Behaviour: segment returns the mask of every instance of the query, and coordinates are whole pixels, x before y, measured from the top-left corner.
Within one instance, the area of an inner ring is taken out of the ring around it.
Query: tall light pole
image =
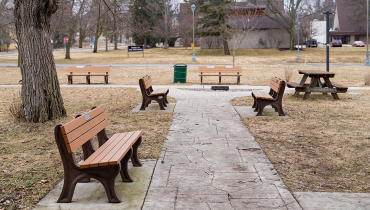
[[[366,59],[365,66],[370,66],[369,57],[369,0],[367,0],[367,46]]]
[[[334,14],[336,13],[331,13],[328,11],[325,13],[321,13],[326,15],[326,71],[329,72],[329,16],[330,14]]]
[[[193,14],[193,56],[192,61],[196,61],[195,56],[195,51],[194,46],[195,48],[194,39],[194,13],[196,6],[193,4],[191,7]]]
[[[299,53],[299,47],[300,49],[299,40],[299,17],[300,9],[298,9],[296,10],[297,16],[297,21],[298,35],[298,52],[296,60],[297,58],[298,60],[301,59]]]

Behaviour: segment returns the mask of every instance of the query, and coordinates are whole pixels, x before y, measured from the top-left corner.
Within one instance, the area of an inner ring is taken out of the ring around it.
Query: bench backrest
[[[145,77],[141,78],[139,82],[140,86],[141,86],[142,83],[144,89],[146,90],[150,88],[151,87],[153,83],[152,82],[152,78],[151,80],[150,76],[146,75]]]
[[[199,73],[216,73],[214,72],[221,73],[241,73],[241,66],[199,66]]]
[[[92,73],[104,73],[108,74],[110,71],[110,66],[69,66],[68,69],[68,73],[85,73],[89,72]]]
[[[108,126],[108,122],[105,111],[103,106],[100,106],[79,117],[61,126],[61,130],[65,144],[69,153],[73,152],[96,135],[106,127]]]
[[[283,90],[282,90],[284,86],[285,88],[285,82],[282,80],[276,77],[272,77],[270,81],[270,83],[269,87],[273,90],[275,91],[273,92],[279,93],[281,91],[285,91]]]

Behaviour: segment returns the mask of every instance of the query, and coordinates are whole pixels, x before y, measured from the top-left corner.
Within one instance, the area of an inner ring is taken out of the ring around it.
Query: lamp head
[[[295,11],[298,13],[302,12],[301,11],[299,8]]]
[[[193,4],[192,4],[191,8],[194,13],[196,6]]]

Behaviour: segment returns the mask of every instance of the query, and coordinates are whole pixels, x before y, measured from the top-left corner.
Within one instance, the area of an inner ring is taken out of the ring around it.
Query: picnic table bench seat
[[[199,84],[203,84],[203,76],[218,76],[219,78],[219,85],[221,85],[221,80],[222,76],[236,76],[237,78],[237,84],[240,85],[241,70],[241,66],[200,66],[199,69],[199,74],[201,81],[200,80],[201,83]]]
[[[335,82],[331,82],[332,86],[338,89],[344,90],[348,90],[348,87],[345,86],[341,84]]]
[[[305,86],[303,86],[295,82],[287,82],[287,86],[290,88],[305,88]]]
[[[69,66],[68,69],[68,75],[67,73],[68,81],[68,85],[73,84],[73,77],[76,76],[85,76],[86,78],[86,84],[90,84],[90,77],[93,76],[103,76],[104,78],[104,84],[108,84],[108,78],[110,71],[110,66]]]
[[[276,77],[272,77],[269,85],[270,89],[269,93],[265,92],[266,91],[254,90],[252,92],[252,96],[254,100],[254,104],[253,104],[252,108],[255,108],[254,112],[258,112],[256,116],[261,116],[264,108],[265,106],[270,105],[275,109],[275,111],[279,113],[279,116],[285,116],[285,113],[283,112],[282,105],[282,100],[285,89],[285,81],[280,79]]]
[[[115,188],[115,180],[118,174],[120,174],[123,182],[132,182],[133,180],[128,171],[128,161],[130,158],[134,166],[140,166],[142,165],[138,157],[137,151],[142,139],[142,131],[137,131],[114,134],[110,139],[104,128],[109,125],[103,106],[95,107],[87,113],[77,115],[75,119],[65,124],[58,124],[54,129],[55,138],[64,168],[64,183],[62,191],[57,203],[66,203],[71,202],[74,193],[75,187],[78,182],[89,182],[92,177],[101,182],[105,189],[108,199],[110,203],[118,203],[122,201],[118,195]],[[84,160],[81,164],[76,163],[73,152],[80,147],[82,147]],[[94,135],[98,137],[99,148],[95,149],[90,140]]]
[[[169,92],[169,88],[158,88],[154,90],[153,91],[152,85],[153,83],[151,77],[147,75],[140,79],[139,80],[139,84],[142,95],[142,105],[140,109],[141,110],[145,110],[146,106],[147,108],[153,99],[154,100],[157,101],[159,105],[161,110],[165,110],[164,106],[165,108],[169,102],[168,103],[167,96]]]

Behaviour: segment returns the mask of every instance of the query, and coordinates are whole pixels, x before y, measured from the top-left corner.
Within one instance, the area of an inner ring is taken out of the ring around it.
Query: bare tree
[[[261,19],[260,11],[258,7],[239,3],[239,4],[235,2],[229,5],[229,9],[227,25],[231,25],[231,28],[227,27],[223,30],[227,31],[229,37],[232,42],[231,47],[233,51],[233,67],[235,64],[235,52],[240,46],[244,40],[248,38],[252,32],[258,30]]]
[[[202,41],[203,39],[206,44],[209,50],[210,48],[211,50],[212,44],[213,42],[215,37],[208,36],[206,37],[202,37]]]
[[[19,48],[20,62],[20,66],[22,78],[22,104],[20,112],[20,117],[30,122],[43,122],[49,120],[58,118],[66,115],[66,111],[64,107],[59,85],[50,39],[50,20],[52,15],[58,10],[59,4],[59,0],[15,0],[14,15],[15,25]]]
[[[302,9],[303,8],[305,2],[305,7],[307,4],[307,0],[281,0],[277,1],[273,0],[252,0],[257,6],[260,2],[266,5],[266,9],[264,12],[265,16],[279,23],[287,32],[290,36],[290,49],[293,50],[294,48],[295,36],[296,32],[297,12],[296,14],[298,8]],[[314,13],[312,12],[307,15],[311,15]]]
[[[66,52],[65,59],[70,59],[70,49],[72,44],[74,33],[75,35],[75,31],[77,28],[77,24],[81,14],[84,9],[84,6],[86,2],[86,0],[70,0],[63,3],[67,5],[68,9],[66,10],[68,13],[68,24],[67,22],[68,28],[68,40],[66,48]]]
[[[155,22],[155,26],[153,30],[153,35],[160,38],[164,40],[163,47],[165,49],[167,49],[168,44],[168,40],[172,37],[170,36],[175,36],[176,29],[177,29],[175,24],[174,23],[176,16],[177,18],[178,12],[177,10],[178,6],[178,2],[176,1],[166,0],[162,0],[159,4],[155,2],[148,2],[149,5],[148,5],[151,9],[150,13],[152,14],[152,18],[156,20]]]

